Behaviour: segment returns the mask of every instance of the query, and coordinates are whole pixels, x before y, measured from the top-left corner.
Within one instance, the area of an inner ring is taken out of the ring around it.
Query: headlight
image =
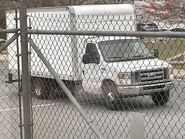
[[[119,76],[117,77],[121,85],[130,85],[131,83],[131,73],[127,73],[121,72],[117,75]]]
[[[164,70],[164,79],[174,80],[173,68],[172,70],[172,68],[168,68]]]
[[[174,80],[174,74],[170,74],[169,77],[170,80]]]
[[[171,68],[169,68],[169,75],[173,73],[173,69]]]

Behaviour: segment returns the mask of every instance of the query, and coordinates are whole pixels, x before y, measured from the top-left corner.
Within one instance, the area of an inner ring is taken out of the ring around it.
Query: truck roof
[[[85,40],[86,43],[91,43],[89,42],[96,43],[103,41],[119,40],[126,40],[124,39],[129,40],[135,40],[139,38],[135,37],[118,37],[108,36],[110,37],[104,36],[106,37],[100,36],[102,37],[90,37]]]
[[[130,4],[106,4],[104,5],[79,5],[71,6],[63,7],[65,6],[51,7],[46,7],[32,8],[28,8],[28,12],[45,12],[56,11],[54,12],[66,11],[66,12],[68,11],[73,14],[78,15],[126,15],[135,14],[135,9],[134,5]],[[13,12],[14,14],[14,11],[11,11],[11,14]],[[10,11],[7,11],[8,14]]]
[[[134,14],[135,12],[135,7],[133,5],[129,4],[109,4],[105,5],[87,5],[73,6],[69,6],[68,9],[76,15],[121,15]]]

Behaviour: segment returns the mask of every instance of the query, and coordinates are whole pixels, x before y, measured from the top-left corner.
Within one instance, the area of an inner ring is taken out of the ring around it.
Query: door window
[[[83,59],[83,63],[86,64],[92,63],[99,64],[100,62],[100,56],[98,52],[98,50],[95,44],[93,43],[88,43],[86,46],[85,55],[84,53]]]

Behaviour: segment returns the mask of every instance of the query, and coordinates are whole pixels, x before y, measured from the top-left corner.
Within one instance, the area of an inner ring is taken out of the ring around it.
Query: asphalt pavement
[[[102,135],[106,138],[129,138],[130,128],[130,120],[133,113],[139,113],[144,116],[145,124],[145,138],[148,139],[154,138],[155,139],[165,139],[169,138],[173,139],[175,138],[179,139],[185,137],[185,117],[184,119],[185,111],[185,96],[184,92],[185,86],[185,80],[180,78],[174,80],[175,87],[170,93],[170,101],[164,106],[155,106],[149,96],[123,99],[121,103],[123,107],[121,107],[117,110],[112,111],[105,108],[101,95],[93,95],[93,93],[89,94],[85,93],[76,95],[76,98],[87,115],[90,120]],[[95,134],[90,127],[83,117],[72,103],[66,98],[62,99],[52,98],[46,100],[42,100],[34,98],[32,98],[32,102],[33,136],[34,139],[41,138],[60,138],[64,139],[83,138],[96,138]],[[20,138],[20,116],[20,111],[22,114],[22,103],[20,104],[18,93],[18,83],[8,84],[4,82],[7,80],[7,70],[8,64],[5,62],[1,62],[0,71],[0,138]]]
[[[184,126],[185,124],[185,120],[184,116],[185,112],[185,107],[184,103],[185,97],[184,91],[185,85],[185,81],[181,80],[175,80],[175,89],[171,91],[170,101],[164,106],[156,107],[153,103],[150,97],[138,97],[130,99],[124,99],[122,102],[123,108],[113,111],[106,109],[102,103],[101,97],[86,94],[82,95],[77,95],[77,98],[81,105],[83,109],[97,129],[102,133],[105,138],[129,138],[129,134],[130,120],[133,112],[139,113],[143,115],[145,120],[145,137],[149,139],[154,138],[158,139],[159,138],[163,139],[170,138],[183,138],[185,134]],[[34,98],[32,99],[33,107],[32,105],[33,115],[33,135],[34,139],[41,138],[83,138],[96,138],[94,133],[86,122],[82,116],[77,110],[75,106],[67,99],[55,99],[41,100]],[[3,80],[1,80],[0,89],[0,138],[20,138],[20,130],[19,126],[20,122],[19,109],[19,97],[17,93],[18,92],[16,83],[12,84],[8,84],[4,83],[5,77],[1,76]]]

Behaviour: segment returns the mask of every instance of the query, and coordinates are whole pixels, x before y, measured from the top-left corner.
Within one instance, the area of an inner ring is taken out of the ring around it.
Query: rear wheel
[[[169,92],[170,91],[161,91],[163,92],[158,92],[153,94],[152,97],[152,99],[156,106],[157,105],[163,105],[167,103],[169,99],[169,95],[170,97]]]
[[[118,108],[118,104],[117,104],[116,100],[118,96],[118,93],[116,84],[112,81],[104,81],[102,85],[102,89],[104,97],[106,107],[111,110],[116,110]]]
[[[81,84],[81,81],[73,81],[63,80],[63,82],[70,91],[73,96],[75,96],[76,93],[79,93],[77,92],[83,90],[83,88]],[[56,81],[53,83],[53,87],[55,91],[56,90],[55,92],[59,92],[60,93],[56,93],[56,97],[59,98],[57,97],[62,98],[66,98],[67,96],[64,91],[58,84]]]
[[[32,84],[31,85],[33,94],[36,98],[41,99],[48,99],[50,95],[51,85],[49,84],[49,80],[45,78],[32,78],[32,82],[31,80]]]

